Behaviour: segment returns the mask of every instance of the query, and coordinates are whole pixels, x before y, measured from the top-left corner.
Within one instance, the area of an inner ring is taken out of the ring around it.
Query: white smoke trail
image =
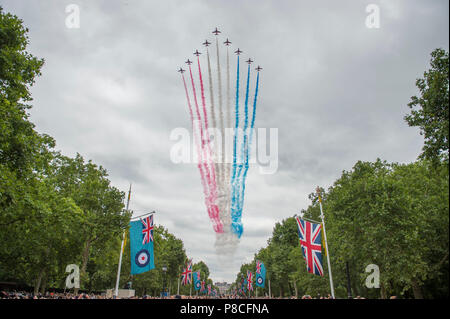
[[[222,137],[222,144],[221,163],[220,167],[221,173],[221,194],[223,194],[223,201],[219,201],[220,205],[220,214],[223,225],[223,233],[217,233],[215,245],[217,254],[219,257],[221,263],[231,259],[230,258],[236,250],[239,243],[238,237],[231,232],[231,195],[231,185],[230,181],[231,173],[231,164],[225,158],[226,153],[225,148],[225,131],[224,127],[225,123],[223,106],[222,85],[220,57],[218,40],[216,36],[217,65],[218,79],[218,94],[219,108],[220,130]],[[229,51],[227,45],[227,72],[226,76],[227,86],[227,98],[226,103],[227,127],[231,129],[231,122],[230,77],[230,72]]]
[[[227,202],[226,193],[225,166],[224,159],[225,154],[224,131],[224,117],[223,106],[221,70],[220,59],[220,54],[218,40],[216,36],[217,71],[218,81],[218,94],[219,114],[219,118],[220,132],[221,142],[220,163],[218,164],[219,172],[219,202],[220,218],[224,227],[224,231],[227,232],[231,224],[231,220],[229,215],[226,210],[226,200]]]
[[[213,86],[211,68],[210,57],[208,47],[207,50],[207,54],[208,74],[209,84],[210,98],[210,102],[212,126],[215,129],[217,126],[216,118],[215,113],[215,107],[213,91]],[[218,171],[217,158],[216,159],[217,149],[217,144],[215,141],[214,146],[213,158],[216,173]],[[219,178],[218,174],[215,178]],[[220,181],[219,183],[216,184],[220,184]]]

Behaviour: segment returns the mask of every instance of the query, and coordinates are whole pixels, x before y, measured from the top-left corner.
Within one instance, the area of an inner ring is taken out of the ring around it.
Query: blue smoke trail
[[[253,111],[251,124],[250,128],[249,141],[246,150],[245,168],[244,169],[243,180],[240,199],[238,211],[239,209],[240,213],[241,214],[242,214],[243,202],[244,204],[245,185],[247,174],[249,166],[248,162],[249,160],[249,156],[251,144],[252,142],[254,125],[255,121],[256,109],[258,91],[259,83],[259,73],[258,71],[257,77],[256,86],[253,104]]]
[[[239,123],[239,54],[237,57],[237,68],[236,87],[235,110],[235,130],[234,134],[233,155],[233,168],[232,172],[231,185],[232,189],[234,189],[235,180],[236,176],[236,168],[237,138],[237,134]],[[232,196],[231,201],[231,220],[232,218],[231,226],[231,230],[238,235],[239,238],[242,233],[242,225],[236,217],[237,204],[234,199],[234,196]]]
[[[239,222],[242,215],[242,209],[239,209],[240,195],[241,192],[243,179],[242,178],[242,171],[245,161],[245,150],[247,146],[248,140],[247,142],[248,120],[248,105],[249,91],[250,69],[250,63],[248,66],[247,82],[246,89],[245,106],[244,111],[245,109],[245,116],[243,136],[243,141],[241,144],[241,150],[240,155],[241,159],[238,166],[239,168],[235,182],[236,183],[233,189],[233,195],[234,201],[238,202],[238,207],[236,216],[239,216]]]

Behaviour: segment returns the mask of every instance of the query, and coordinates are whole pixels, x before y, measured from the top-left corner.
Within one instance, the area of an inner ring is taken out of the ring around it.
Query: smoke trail
[[[248,140],[247,142],[248,120],[248,105],[249,91],[250,69],[250,65],[249,63],[248,68],[246,91],[244,110],[245,116],[244,124],[243,141],[241,144],[241,158],[239,166],[238,174],[237,175],[238,179],[233,191],[234,200],[238,203],[240,202],[240,191],[242,187],[243,180],[242,179],[242,171],[245,161],[245,150],[247,146]],[[238,209],[239,218],[241,215],[241,210]]]
[[[235,110],[235,127],[233,149],[233,170],[231,182],[231,187],[233,192],[236,176],[237,141],[237,137],[239,122],[239,54],[237,57],[237,66],[236,87]],[[240,237],[239,233],[242,234],[242,224],[240,223],[239,216],[236,216],[237,204],[234,199],[232,195],[231,202],[231,217],[232,221],[231,225],[232,231]]]
[[[211,115],[213,128],[216,128],[217,126],[215,114],[215,109],[213,91],[213,87],[211,71],[210,57],[208,48],[206,48],[207,50],[207,62],[208,68],[209,88],[210,93],[211,111]],[[214,169],[215,172],[219,170],[218,166],[216,162],[216,155],[217,143],[214,143],[213,161]],[[214,179],[216,182],[216,177],[214,174]],[[218,181],[219,183],[220,185],[220,181]],[[217,210],[219,210],[218,207]]]
[[[235,178],[232,190],[232,217],[234,225],[233,229],[239,238],[241,237],[243,230],[241,219],[242,215],[242,210],[239,209],[239,203],[240,191],[242,187],[242,168],[244,164],[245,158],[245,147],[247,140],[248,118],[248,102],[249,90],[250,68],[250,63],[248,66],[247,80],[245,101],[244,108],[245,119],[244,120],[244,127],[243,142],[241,143],[240,162],[238,166],[239,168]]]
[[[218,82],[218,86],[219,108],[219,116],[220,120],[219,122],[222,141],[221,145],[222,147],[221,162],[223,165],[224,161],[224,146],[225,146],[223,142],[224,130],[224,116],[222,102],[222,82],[221,77],[220,58],[218,40],[216,36],[216,40],[217,62]],[[223,187],[223,166],[222,164],[220,170],[221,174],[220,178],[221,180],[221,187]]]
[[[230,75],[229,50],[227,45],[227,128],[231,128],[231,112],[230,93]],[[229,190],[230,192],[229,183],[231,167],[227,160],[226,172],[227,190],[228,206],[229,204]]]
[[[211,111],[211,115],[213,128],[216,128],[217,126],[215,112],[215,108],[213,90],[213,86],[211,70],[210,57],[208,47],[207,50],[207,60],[208,68],[209,88],[210,93]],[[218,171],[218,167],[215,159],[217,143],[213,143],[215,144],[214,149],[214,161],[215,171]]]
[[[223,231],[223,226],[218,218],[217,212],[215,208],[214,197],[214,190],[215,186],[211,178],[206,162],[204,158],[202,161],[206,171],[206,178],[208,182],[210,190],[209,198],[209,202],[211,206],[211,213],[210,217],[213,221],[213,225],[215,232],[219,232]],[[199,121],[201,120],[197,98],[195,87],[191,66],[189,65],[190,74],[191,78],[193,93],[196,109],[197,116]],[[203,128],[200,122],[200,129],[201,141],[202,149],[205,150],[204,144],[205,142],[203,131]]]
[[[213,162],[211,146],[210,139],[208,132],[208,124],[206,106],[203,81],[200,63],[199,57],[197,57],[198,63],[199,78],[201,90],[202,107],[204,116],[204,120],[206,133],[206,143],[207,147],[204,151],[208,154],[207,157],[207,163],[211,172],[212,177],[209,181],[210,185],[211,206],[215,219],[219,219],[219,209],[216,202],[217,200],[217,186],[216,181],[215,166]],[[219,225],[223,225],[223,221],[220,221]],[[198,114],[199,120],[200,118],[200,114]]]
[[[253,109],[252,118],[249,137],[248,143],[245,154],[246,155],[244,172],[243,176],[243,180],[241,193],[239,205],[239,210],[242,212],[244,200],[245,188],[245,184],[249,167],[249,155],[251,147],[251,145],[253,137],[253,133],[255,120],[256,110],[257,99],[259,84],[259,73],[258,71],[257,78],[255,92],[253,104]]]
[[[231,214],[230,210],[231,194],[231,185],[230,181],[231,173],[231,164],[227,155],[225,160],[226,151],[225,150],[225,142],[223,139],[222,158],[222,182],[224,194],[224,200],[223,205],[221,208],[221,213],[224,229],[224,233],[216,233],[216,239],[215,246],[218,253],[217,255],[221,265],[226,266],[231,260],[237,248],[239,241],[238,237],[233,233],[231,231]],[[231,85],[230,80],[230,72],[229,49],[227,44],[226,82],[227,83],[226,98],[226,127],[231,128],[231,112],[230,89]],[[221,82],[219,82],[219,93],[220,101],[222,101],[221,92]],[[222,136],[224,139],[224,130],[222,130]],[[223,122],[223,111],[221,111],[222,120]],[[218,72],[220,73],[220,68],[218,68]],[[221,81],[221,77],[219,77],[219,81]]]
[[[196,129],[194,124],[194,120],[192,108],[185,79],[183,74],[182,73],[182,77],[186,95],[186,97],[188,104],[192,128],[194,136],[194,140],[197,141],[196,146],[197,144],[197,149],[198,161],[197,165],[200,173],[201,179],[201,183],[204,191],[205,199],[205,203],[207,208],[208,214],[211,218],[213,213],[212,213],[209,201],[209,198],[207,186],[205,180],[206,180],[205,173],[203,170],[201,163],[200,163],[202,159],[200,141],[199,143],[198,137],[198,133]]]
[[[219,115],[220,134],[221,150],[221,160],[219,164],[218,164],[220,176],[219,179],[219,198],[218,202],[220,214],[221,221],[224,226],[225,232],[229,232],[231,221],[229,212],[227,210],[227,205],[228,197],[226,192],[228,184],[225,179],[226,176],[225,171],[226,167],[225,160],[224,123],[223,101],[222,92],[222,83],[221,72],[220,55],[219,48],[218,39],[216,36],[216,44],[217,64],[218,86]]]

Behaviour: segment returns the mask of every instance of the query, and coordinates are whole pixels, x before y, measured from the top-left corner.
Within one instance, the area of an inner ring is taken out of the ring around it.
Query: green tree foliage
[[[448,297],[449,207],[449,183],[448,166],[442,165],[437,167],[428,161],[420,161],[410,164],[389,164],[378,159],[376,162],[357,162],[352,170],[343,172],[341,176],[327,192],[323,193],[323,206],[326,218],[327,236],[335,290],[335,295],[339,298],[347,298],[347,279],[345,269],[346,261],[350,266],[350,274],[353,296],[358,295],[374,298],[385,298],[391,295],[420,298],[435,298]],[[256,259],[262,260],[266,266],[267,277],[271,282],[271,291],[273,296],[310,295],[314,297],[328,295],[330,291],[326,258],[323,254],[324,277],[308,274],[298,241],[295,220],[292,216],[275,225],[272,236],[268,241],[268,245],[257,253],[251,263],[242,265],[236,280],[237,285],[242,275],[248,270],[254,271]],[[365,271],[368,264],[377,264],[380,270],[380,288],[369,289],[364,285],[368,275]],[[316,194],[310,194],[312,203],[307,209],[302,211],[304,217],[319,221],[320,210]],[[265,287],[259,294],[268,293],[268,282]]]
[[[349,261],[353,268],[362,272],[368,264],[376,264],[380,267],[381,298],[391,294],[408,296],[412,293],[417,298],[437,296],[438,291],[421,291],[424,284],[434,282],[438,288],[449,288],[437,283],[448,275],[448,226],[449,222],[448,209],[448,167],[440,166],[436,171],[429,162],[421,161],[410,164],[390,164],[378,160],[374,163],[358,162],[351,171],[343,173],[330,189],[324,205],[328,211],[327,224],[329,231],[329,244],[333,259],[338,268],[343,269],[345,261]],[[362,273],[358,281],[362,285],[367,274]]]
[[[68,264],[77,264],[81,271],[81,289],[96,291],[113,288],[115,284],[122,237],[129,224],[131,212],[123,210],[124,193],[111,185],[106,169],[86,160],[79,153],[73,158],[65,156],[54,150],[55,142],[52,138],[35,130],[27,112],[32,101],[30,90],[44,62],[26,51],[29,40],[22,21],[10,13],[4,13],[0,6],[0,281],[20,282],[34,287],[36,293],[50,287],[64,288],[66,276],[65,269]],[[155,241],[155,270],[134,277],[130,276],[129,244],[125,250],[120,286],[131,280],[138,293],[158,295],[161,290],[164,277],[162,266],[167,266],[166,281],[172,292],[176,290],[179,277],[186,258],[183,242],[161,226],[157,226],[154,231]],[[194,266],[201,270],[205,280],[209,275],[209,270],[205,263],[200,262]],[[189,287],[182,287],[182,293],[189,293]]]
[[[436,49],[431,54],[431,69],[424,73],[424,77],[416,80],[416,85],[420,91],[420,95],[411,97],[411,101],[408,105],[412,112],[404,117],[409,126],[416,126],[420,128],[420,134],[424,136],[425,142],[422,153],[419,157],[435,161],[443,160],[448,163],[449,155],[449,53],[442,49]]]

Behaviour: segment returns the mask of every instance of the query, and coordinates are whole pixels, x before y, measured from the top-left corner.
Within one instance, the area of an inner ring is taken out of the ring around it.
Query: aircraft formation
[[[217,36],[218,35],[222,32],[217,29],[217,26],[214,31],[212,31],[213,34]],[[228,46],[233,43],[227,38],[226,41],[223,42],[224,45]],[[207,47],[212,43],[207,40],[201,44],[203,45],[206,47]],[[239,55],[244,52],[238,48],[234,53],[237,55]],[[202,53],[197,50],[196,48],[196,50],[193,54],[197,56],[197,57]],[[259,65],[254,69],[258,72],[262,70],[262,66],[261,68]],[[253,61],[250,57],[246,62],[249,64],[250,64],[255,61]],[[192,63],[193,62],[188,59],[187,58],[186,64],[191,65]],[[178,72],[182,73],[186,71],[180,67],[178,71]]]
[[[236,65],[232,62],[232,68],[236,67],[236,73],[230,71],[230,54],[233,55],[233,51],[229,48],[232,43],[227,37],[223,43],[218,37],[221,31],[216,28],[212,33],[216,38],[211,41],[205,40],[202,44],[205,48],[203,53],[196,49],[193,53],[196,58],[186,60],[187,68],[187,79],[183,74],[186,70],[181,67],[177,71],[181,73],[194,139],[202,142],[196,143],[194,148],[197,153],[198,165],[206,208],[214,230],[216,234],[216,241],[215,245],[219,254],[231,252],[236,248],[243,231],[242,215],[243,211],[245,188],[255,124],[255,118],[261,66],[256,67],[256,83],[250,85],[251,71],[254,62],[251,57],[244,61],[248,64],[241,75],[239,62],[244,52],[239,48],[234,52]],[[229,153],[227,158],[224,138],[226,128],[233,128],[233,118],[234,122],[233,144],[228,149]],[[209,128],[214,128],[220,133],[219,137],[223,140],[218,143],[212,142]],[[226,60],[224,55],[220,58],[220,41],[226,48]],[[204,64],[207,71],[202,74],[202,66],[200,55],[205,58]],[[212,67],[211,56],[216,65]],[[253,93],[253,104],[249,97]],[[221,64],[225,72],[221,73]],[[208,104],[205,94],[209,97]],[[241,77],[247,80],[241,82]],[[236,84],[232,86],[232,80]]]

